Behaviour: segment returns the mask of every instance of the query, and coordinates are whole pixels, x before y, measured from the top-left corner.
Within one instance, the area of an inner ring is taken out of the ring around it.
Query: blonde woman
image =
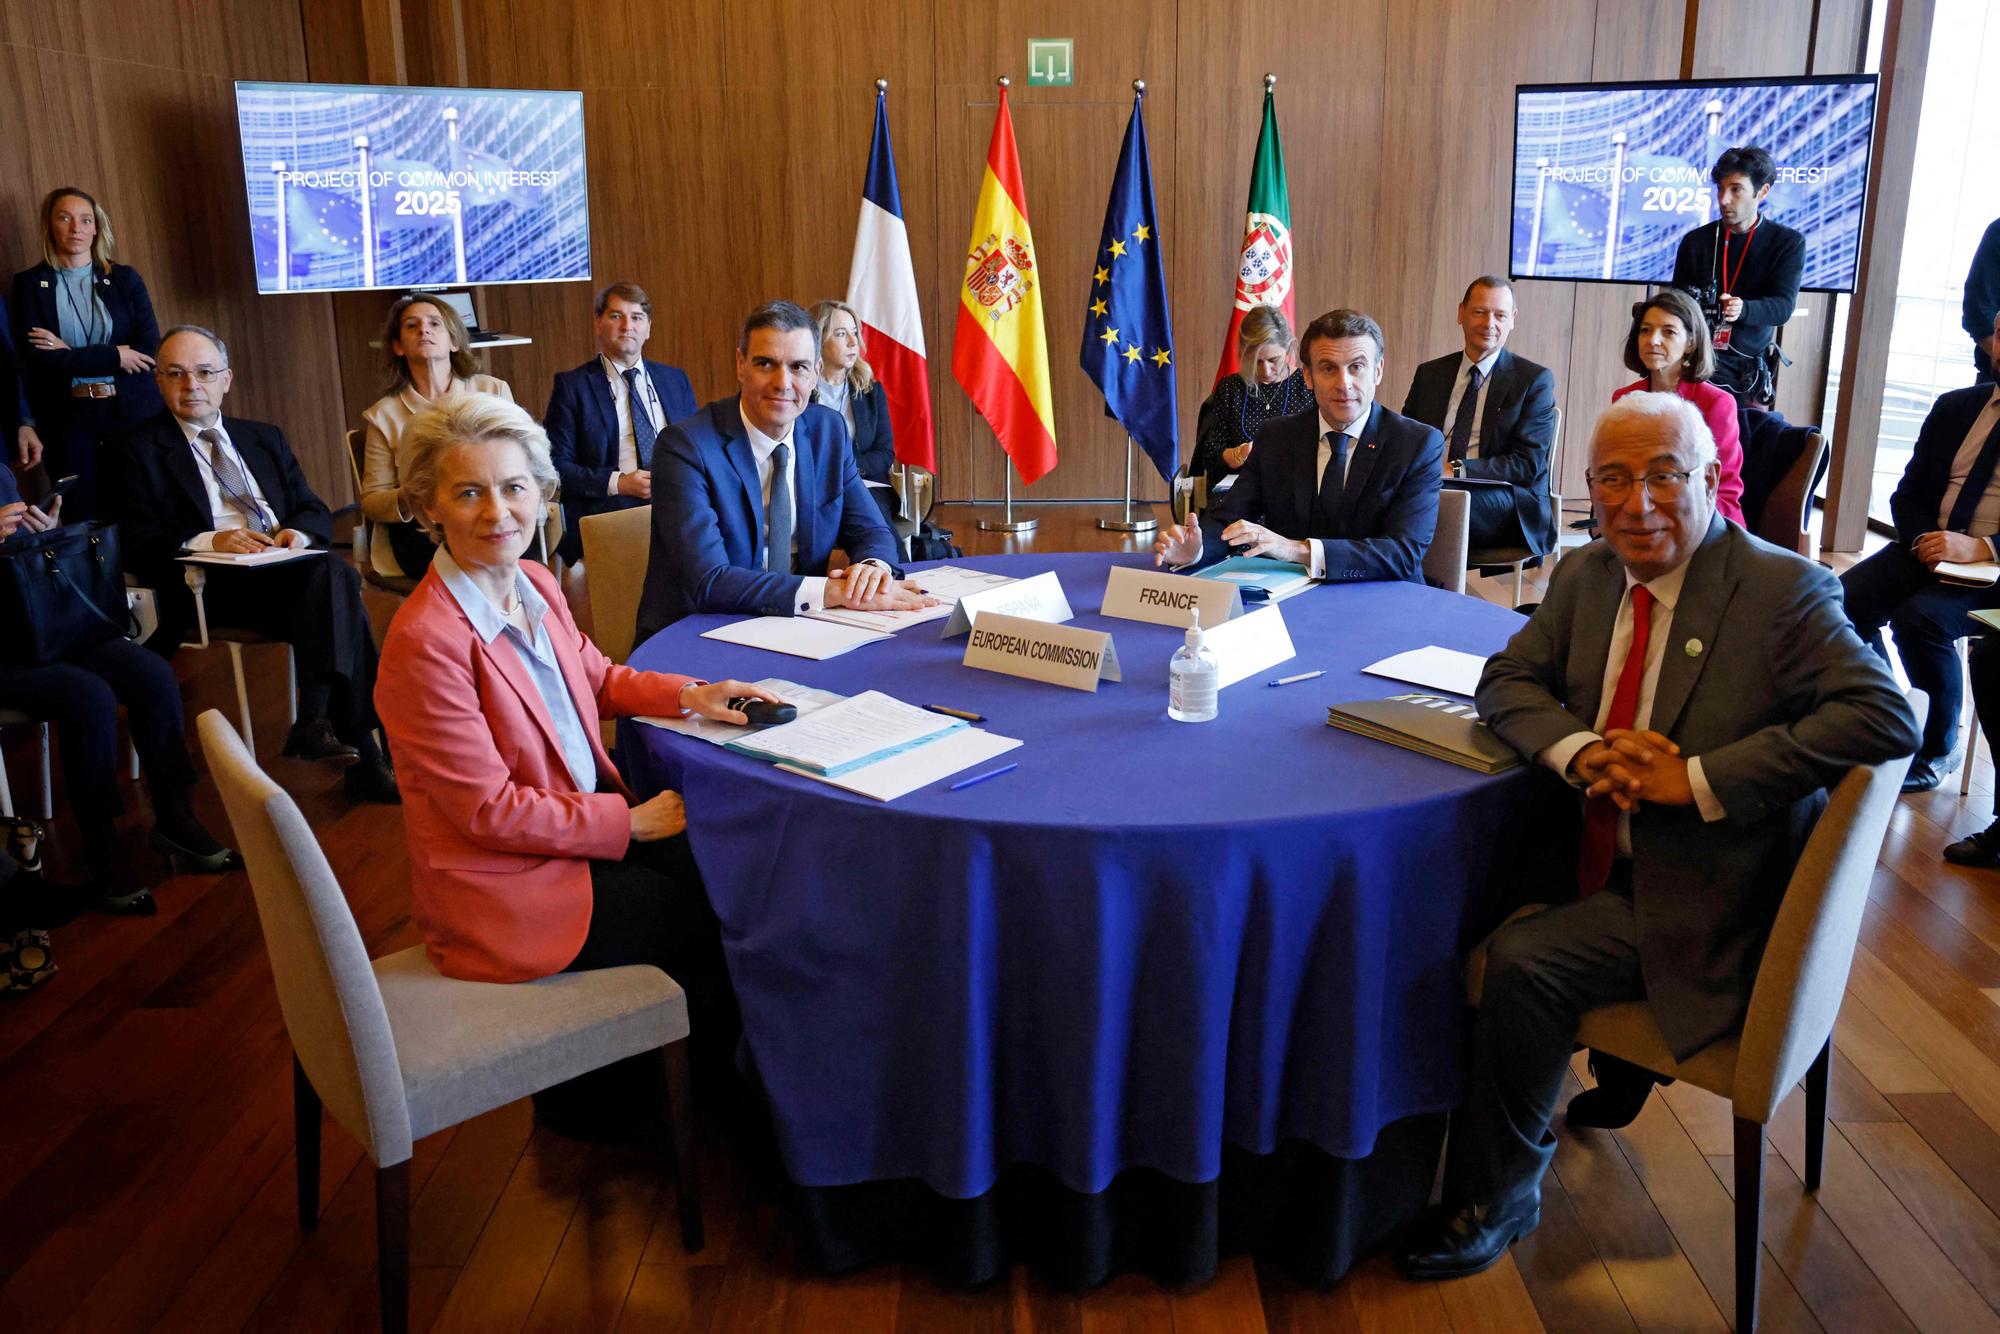
[[[820,381],[813,400],[839,411],[847,424],[859,472],[890,527],[901,512],[898,499],[890,481],[890,470],[896,460],[886,393],[866,359],[865,335],[855,310],[844,301],[830,299],[819,302],[812,311],[820,335],[821,361]]]
[[[1258,429],[1272,420],[1311,409],[1314,401],[1298,365],[1293,329],[1281,308],[1259,305],[1246,312],[1238,334],[1239,372],[1218,384],[1199,412],[1195,451],[1190,464],[1190,474],[1205,474],[1212,487],[1241,470],[1250,455],[1252,440]]]

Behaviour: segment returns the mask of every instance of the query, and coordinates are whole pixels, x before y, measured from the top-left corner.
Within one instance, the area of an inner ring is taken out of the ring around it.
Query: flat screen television
[[[388,289],[428,286],[587,280],[590,276],[588,206],[581,92],[240,82],[234,86],[259,293]]]
[[[1842,75],[1792,78],[1517,86],[1509,272],[1513,277],[1662,284],[1669,282],[1680,236],[1717,216],[1709,171],[1725,148],[1755,145],[1772,153],[1779,176],[1761,212],[1805,234],[1804,290],[1851,292],[1856,278],[1876,100],[1876,75]]]

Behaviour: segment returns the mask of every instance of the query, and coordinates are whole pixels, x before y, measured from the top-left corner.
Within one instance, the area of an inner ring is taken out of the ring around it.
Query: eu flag
[[[1141,92],[1135,98],[1107,208],[1092,279],[1079,363],[1104,396],[1107,414],[1118,421],[1170,482],[1178,468],[1178,429],[1171,325],[1144,125]]]

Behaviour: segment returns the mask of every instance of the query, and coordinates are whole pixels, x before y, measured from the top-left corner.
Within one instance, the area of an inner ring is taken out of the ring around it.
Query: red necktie
[[[1577,881],[1580,898],[1589,896],[1605,886],[1614,856],[1619,809],[1608,794],[1587,800],[1577,866]],[[1644,673],[1650,629],[1650,614],[1655,597],[1642,585],[1634,585],[1632,592],[1633,628],[1631,643],[1616,686],[1604,731],[1632,728],[1636,715],[1641,679]]]

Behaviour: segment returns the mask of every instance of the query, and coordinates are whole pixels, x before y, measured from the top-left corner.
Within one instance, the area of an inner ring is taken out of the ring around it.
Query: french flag
[[[897,461],[935,472],[934,434],[926,351],[916,285],[886,116],[886,83],[878,82],[876,116],[847,294],[863,325],[867,359],[886,392]]]

